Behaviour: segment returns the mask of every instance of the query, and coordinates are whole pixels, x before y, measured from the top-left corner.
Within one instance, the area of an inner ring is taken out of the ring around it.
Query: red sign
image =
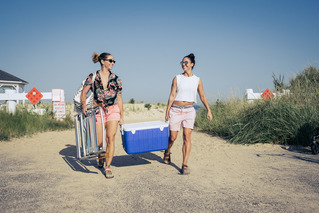
[[[33,88],[26,96],[34,105],[44,96],[35,88]]]
[[[269,101],[270,99],[271,98],[275,95],[267,88],[261,95],[261,97],[265,100]]]

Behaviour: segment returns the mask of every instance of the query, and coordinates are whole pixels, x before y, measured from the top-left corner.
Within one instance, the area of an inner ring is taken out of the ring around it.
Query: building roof
[[[2,70],[0,70],[0,82],[4,82],[5,81],[17,83],[28,84],[28,82],[17,77],[6,72]]]

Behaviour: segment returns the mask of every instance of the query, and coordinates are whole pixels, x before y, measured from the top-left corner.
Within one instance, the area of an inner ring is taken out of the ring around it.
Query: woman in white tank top
[[[182,126],[183,130],[183,159],[181,173],[184,174],[189,174],[190,170],[187,164],[191,149],[191,134],[193,127],[195,119],[196,113],[193,104],[197,102],[196,97],[198,93],[202,102],[207,110],[207,118],[210,122],[212,119],[212,114],[203,89],[203,84],[199,77],[195,76],[192,72],[193,68],[195,64],[195,57],[192,53],[187,56],[185,56],[181,62],[181,65],[184,72],[174,77],[171,88],[171,92],[169,98],[165,118],[167,122],[169,119],[169,126],[170,132],[168,148],[165,152],[163,160],[165,164],[171,164],[170,151],[173,144],[177,137],[178,133]]]

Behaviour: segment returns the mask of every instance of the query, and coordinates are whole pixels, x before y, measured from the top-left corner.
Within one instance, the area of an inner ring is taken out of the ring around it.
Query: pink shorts
[[[169,113],[169,127],[170,131],[180,131],[181,127],[186,128],[193,129],[194,124],[196,115],[196,111],[195,111],[194,107],[186,108],[179,108],[171,106]]]
[[[120,121],[120,109],[118,105],[117,104],[115,105],[109,106],[106,108],[103,107],[99,109],[102,109],[102,116],[103,114],[104,123],[108,122],[109,121]],[[96,114],[96,123],[101,123],[101,117],[100,112]]]

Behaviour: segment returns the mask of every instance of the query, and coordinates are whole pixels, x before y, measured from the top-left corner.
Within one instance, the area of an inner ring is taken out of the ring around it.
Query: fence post
[[[8,100],[7,102],[8,110],[7,108],[8,112],[12,113],[15,113],[16,109],[16,103],[17,105],[16,101],[12,100]],[[6,89],[5,92],[5,94],[9,95],[9,96],[13,94],[16,94],[17,93],[16,90]]]

